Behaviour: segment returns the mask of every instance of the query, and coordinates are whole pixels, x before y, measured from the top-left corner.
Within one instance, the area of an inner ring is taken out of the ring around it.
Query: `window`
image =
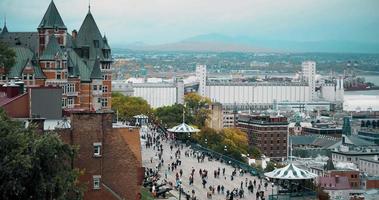
[[[56,61],[56,67],[54,68],[58,69],[61,68],[61,62],[60,61]]]
[[[33,74],[29,74],[28,77],[29,80],[33,80],[34,75]]]
[[[46,68],[50,68],[50,62],[46,62]]]
[[[61,73],[59,71],[56,75],[56,79],[59,79],[57,80],[61,79]]]
[[[99,40],[94,40],[94,46],[95,48],[99,48]]]
[[[103,86],[102,89],[103,94],[104,92],[108,92],[108,86]]]
[[[106,75],[102,75],[103,80],[108,80],[108,76]]]
[[[97,85],[93,85],[93,90],[96,91],[97,89]]]
[[[67,99],[66,98],[62,98],[62,106],[64,109],[67,105]]]
[[[27,80],[27,74],[23,74],[22,77],[23,75],[23,80]]]
[[[94,175],[93,178],[93,189],[100,189],[100,182],[101,176],[99,175]]]
[[[96,157],[100,157],[101,155],[101,147],[102,143],[100,142],[98,143],[93,143],[94,149],[94,156]]]
[[[101,104],[102,102],[102,107],[107,107],[108,105],[108,99],[107,98],[103,98]]]
[[[68,98],[67,101],[67,107],[72,108],[74,107],[74,99],[72,98]]]
[[[97,101],[99,103],[101,103],[101,98],[98,98]]]

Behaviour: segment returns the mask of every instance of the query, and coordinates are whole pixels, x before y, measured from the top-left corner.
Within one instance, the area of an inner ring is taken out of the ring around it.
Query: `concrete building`
[[[360,158],[359,162],[360,170],[370,176],[379,176],[379,161],[378,156],[372,156],[374,157],[366,158]]]
[[[305,135],[322,135],[326,136],[335,137],[341,138],[342,134],[342,127],[338,127],[334,124],[330,123],[315,123],[310,127],[306,127],[302,128],[302,134]]]
[[[248,134],[249,145],[253,146],[259,149],[265,155],[275,160],[282,160],[287,157],[288,126],[287,118],[280,116],[263,116],[243,114],[238,114],[238,120],[237,127]]]
[[[199,95],[204,96],[206,96],[206,88],[207,78],[207,74],[206,65],[197,65],[196,68],[196,77],[198,78],[199,82],[199,87],[198,91]]]
[[[173,82],[156,82],[158,83],[147,82],[137,83],[127,82],[124,80],[118,80],[112,81],[112,90],[115,92],[119,92],[127,96],[133,96],[140,97],[144,99],[154,108],[176,104],[184,104],[184,87],[183,80],[178,78]]]
[[[223,112],[222,105],[218,103],[212,103],[210,106],[210,110],[211,112],[209,117],[206,122],[206,123],[208,126],[209,127],[219,131],[220,130],[223,128],[224,128],[223,117]]]
[[[315,78],[316,68],[315,62],[308,61],[303,63],[303,80],[297,82],[293,81],[279,82],[280,81],[252,82],[230,81],[218,81],[207,77],[206,70],[206,66],[202,65],[198,65],[196,68],[196,74],[199,80],[199,88],[198,93],[209,98],[213,101],[219,102],[222,104],[235,104],[240,105],[244,104],[248,105],[265,104],[270,106],[275,102],[311,102],[316,101],[316,94],[315,90],[316,84]]]
[[[342,77],[338,77],[335,81],[334,79],[334,83],[326,83],[322,84],[320,88],[321,92],[321,98],[326,101],[330,102],[334,102],[339,104],[342,105],[344,98],[344,86],[343,79]]]
[[[302,63],[302,75],[303,81],[307,82],[309,87],[310,101],[315,101],[317,96],[316,95],[316,90],[315,92],[316,86],[316,82],[315,78],[316,72],[316,63],[313,61],[306,61]]]
[[[379,156],[379,152],[375,149],[369,148],[364,149],[366,150],[360,150],[358,149],[354,150],[350,150],[346,147],[342,147],[339,149],[333,150],[331,151],[332,155],[332,159],[333,163],[341,162],[344,163],[351,163],[355,164],[360,170],[362,168],[361,164],[362,164],[360,160],[363,159],[373,159],[378,156]]]

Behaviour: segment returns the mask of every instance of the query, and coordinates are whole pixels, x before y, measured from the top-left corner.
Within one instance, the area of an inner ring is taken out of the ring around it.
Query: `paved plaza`
[[[256,192],[260,185],[260,191],[264,191],[264,198],[268,200],[268,195],[272,193],[271,183],[268,183],[267,189],[264,188],[265,180],[261,180],[257,177],[251,176],[250,174],[246,173],[242,175],[239,174],[239,169],[236,169],[237,173],[231,181],[231,176],[235,168],[224,163],[214,160],[209,161],[207,156],[203,162],[198,162],[197,157],[185,155],[185,152],[194,152],[189,148],[184,145],[176,147],[175,148],[173,140],[167,139],[169,140],[161,140],[163,152],[162,157],[163,161],[163,165],[158,172],[161,177],[159,182],[163,182],[165,178],[165,174],[167,174],[167,181],[172,182],[175,187],[177,172],[179,175],[181,169],[183,173],[180,179],[182,183],[182,188],[186,193],[191,194],[193,189],[195,191],[195,195],[197,200],[208,199],[207,194],[209,191],[209,185],[215,188],[219,185],[224,187],[224,194],[218,193],[216,189],[211,199],[222,200],[226,200],[226,190],[232,191],[234,189],[241,189],[241,182],[243,182],[244,198],[235,197],[234,199],[243,199],[256,200]],[[143,166],[148,168],[157,169],[157,167],[160,162],[157,148],[152,146],[148,148],[146,146],[146,140],[141,139]],[[178,165],[175,170],[168,169],[168,164],[176,162],[175,153],[179,148],[181,152],[180,159],[182,165]],[[199,173],[200,168],[202,170],[206,169],[208,171],[207,182],[204,189],[202,183],[202,179]],[[246,180],[247,178],[247,183],[257,181],[252,194],[246,186]],[[149,129],[141,129],[141,135],[153,134]],[[193,185],[189,185],[189,178],[194,168]],[[214,171],[220,169],[221,169],[221,173],[218,178],[214,178]],[[179,192],[175,189],[170,192],[176,197],[179,197]],[[222,174],[222,169],[225,168],[225,175]],[[181,199],[186,199],[182,194]],[[174,146],[171,152],[170,146]],[[274,188],[274,192],[276,192],[276,188]]]

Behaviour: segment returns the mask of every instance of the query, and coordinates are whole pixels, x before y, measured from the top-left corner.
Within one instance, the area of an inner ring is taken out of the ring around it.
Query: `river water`
[[[344,96],[344,110],[349,111],[359,111],[357,110],[364,111],[371,110],[375,111],[379,111],[379,90],[368,90],[364,91],[345,91]],[[375,75],[370,75],[368,76],[362,76],[364,77],[366,81],[371,82],[378,86],[379,86],[379,76]]]

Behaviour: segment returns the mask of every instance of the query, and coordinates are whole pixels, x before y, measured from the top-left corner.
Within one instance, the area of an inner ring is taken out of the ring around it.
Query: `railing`
[[[66,92],[65,94],[68,96],[78,96],[78,92]]]

